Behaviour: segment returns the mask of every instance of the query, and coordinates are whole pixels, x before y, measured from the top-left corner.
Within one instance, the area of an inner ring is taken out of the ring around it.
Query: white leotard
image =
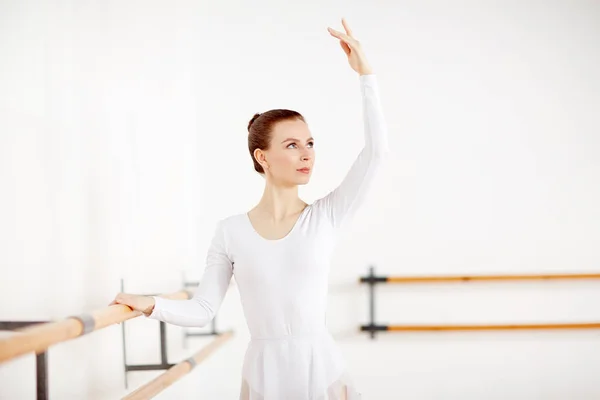
[[[347,399],[360,398],[347,376],[344,360],[327,329],[325,316],[327,303],[328,275],[337,235],[364,201],[375,176],[388,152],[387,130],[380,104],[379,91],[375,74],[359,75],[363,106],[365,144],[340,185],[329,193],[306,207],[291,230],[285,237],[275,240],[266,239],[255,231],[246,213],[233,215],[219,221],[207,254],[205,269],[194,296],[189,300],[170,300],[155,296],[155,306],[150,318],[181,326],[200,327],[207,325],[216,314],[227,291],[231,278],[235,276],[245,317],[251,337],[244,359],[241,400],[330,400],[343,398],[340,393],[342,385],[347,385]]]

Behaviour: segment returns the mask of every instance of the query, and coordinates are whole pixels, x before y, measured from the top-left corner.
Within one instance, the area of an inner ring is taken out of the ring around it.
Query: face
[[[306,123],[298,119],[281,121],[275,124],[273,131],[269,150],[264,151],[256,150],[262,154],[257,154],[265,172],[273,182],[279,185],[288,186],[299,185],[308,183],[312,172],[315,159],[314,140]],[[302,171],[303,168],[309,171]]]

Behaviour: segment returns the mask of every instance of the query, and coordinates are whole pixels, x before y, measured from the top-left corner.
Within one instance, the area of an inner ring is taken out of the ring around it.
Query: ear
[[[263,168],[264,169],[268,169],[268,164],[266,160],[266,154],[260,149],[255,149],[254,154],[254,156],[257,161]]]

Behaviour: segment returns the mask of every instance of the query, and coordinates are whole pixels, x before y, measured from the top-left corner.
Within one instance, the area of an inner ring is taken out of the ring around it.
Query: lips
[[[308,168],[304,168],[296,170],[299,172],[306,173],[306,174],[310,172],[310,169]]]

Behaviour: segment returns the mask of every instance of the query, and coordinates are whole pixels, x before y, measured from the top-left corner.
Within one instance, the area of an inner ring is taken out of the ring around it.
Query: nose
[[[303,162],[310,161],[312,153],[311,155],[312,150],[310,148],[304,147],[302,152],[301,155],[301,159]]]

